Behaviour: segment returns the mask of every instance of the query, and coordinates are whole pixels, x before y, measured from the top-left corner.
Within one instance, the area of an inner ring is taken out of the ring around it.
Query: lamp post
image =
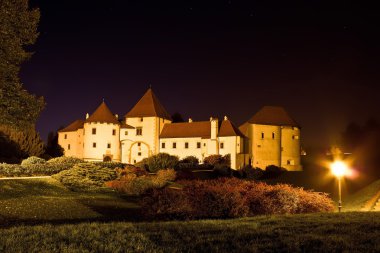
[[[347,174],[348,168],[346,164],[342,161],[339,160],[335,161],[330,165],[330,166],[332,174],[337,177],[338,181],[338,192],[339,196],[338,209],[340,213],[341,211],[342,206],[341,191],[341,179]]]

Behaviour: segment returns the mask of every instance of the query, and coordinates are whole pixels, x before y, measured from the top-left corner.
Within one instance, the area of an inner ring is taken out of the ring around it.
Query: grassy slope
[[[117,222],[109,223],[84,223],[73,225],[56,225],[22,226],[4,229],[0,229],[0,252],[60,252],[64,251],[75,252],[228,252],[358,252],[380,252],[380,213],[376,212],[366,213],[318,214],[304,215],[259,217],[231,220],[211,220],[182,222],[178,221],[166,222],[142,223]]]
[[[373,197],[375,196],[378,191],[380,191],[380,180],[378,180],[374,182],[353,194],[346,199],[344,205],[345,203],[345,210],[351,211],[352,210],[359,210],[364,207],[367,202]]]
[[[91,219],[100,219],[105,216],[111,216],[118,211],[132,209],[138,207],[134,204],[123,200],[111,194],[87,193],[78,193],[69,191],[54,179],[50,178],[46,179],[7,180],[0,180],[0,222],[11,224],[22,221],[30,222],[59,221],[69,221]]]

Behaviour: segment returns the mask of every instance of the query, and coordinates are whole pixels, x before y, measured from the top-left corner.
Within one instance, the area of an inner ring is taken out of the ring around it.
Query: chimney
[[[211,139],[215,140],[216,138],[217,140],[218,132],[218,119],[216,118],[212,118],[212,117],[210,118],[211,124]]]
[[[193,122],[192,118],[189,118],[188,122],[191,123]]]
[[[90,118],[89,117],[89,113],[86,113],[86,119]]]

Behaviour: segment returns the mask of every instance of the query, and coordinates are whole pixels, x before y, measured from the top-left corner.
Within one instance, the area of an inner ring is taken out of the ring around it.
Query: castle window
[[[140,122],[143,122],[143,117],[141,117],[140,120]]]
[[[128,135],[128,131],[125,131],[125,135]]]
[[[220,149],[224,149],[224,143],[222,143],[224,142],[220,143]]]
[[[93,146],[93,148],[96,148],[96,143],[94,141]]]
[[[189,143],[187,142],[185,142],[185,149],[188,149],[189,147]]]
[[[64,139],[67,139],[67,134],[65,134],[64,137]],[[294,137],[294,136],[293,135],[293,137]]]
[[[111,144],[109,142],[107,145],[108,150],[110,147],[111,149]]]
[[[141,156],[141,152],[138,152],[138,156]]]
[[[116,135],[116,130],[114,128],[112,131],[112,135]]]
[[[272,132],[272,139],[275,139],[275,134],[276,133]]]
[[[261,138],[264,139],[264,133],[262,131],[261,136]]]
[[[164,141],[161,145],[162,149],[165,149],[165,144]]]
[[[138,147],[141,147],[141,143],[139,142],[137,143]]]
[[[68,150],[70,150],[70,144],[68,144]]]
[[[134,163],[136,163],[136,160],[134,160]]]
[[[96,135],[96,128],[92,128],[92,134],[95,135]]]
[[[197,142],[197,149],[200,149],[201,147],[201,143],[199,142]]]
[[[204,143],[204,147],[206,147],[206,143]]]
[[[141,136],[142,134],[142,127],[137,127],[136,130],[136,134],[137,136]]]
[[[172,144],[173,149],[176,149],[176,142],[173,142],[173,146]]]

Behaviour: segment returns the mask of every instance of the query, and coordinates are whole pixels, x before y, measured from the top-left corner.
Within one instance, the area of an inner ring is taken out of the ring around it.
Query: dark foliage
[[[45,150],[45,154],[53,158],[63,156],[64,149],[58,144],[58,133],[56,132],[50,132],[48,135],[47,144]]]
[[[184,122],[184,120],[181,114],[177,112],[175,113],[171,116],[172,120],[172,123],[177,123]]]
[[[328,212],[334,209],[333,203],[327,194],[308,191],[286,185],[276,185],[272,186],[267,184],[241,180],[234,178],[221,178],[213,180],[205,180],[177,181],[183,186],[182,189],[176,188],[152,189],[145,194],[141,202],[143,212],[146,217],[156,219],[188,219],[211,218],[228,218],[252,216],[266,214],[288,214],[318,212]]]

